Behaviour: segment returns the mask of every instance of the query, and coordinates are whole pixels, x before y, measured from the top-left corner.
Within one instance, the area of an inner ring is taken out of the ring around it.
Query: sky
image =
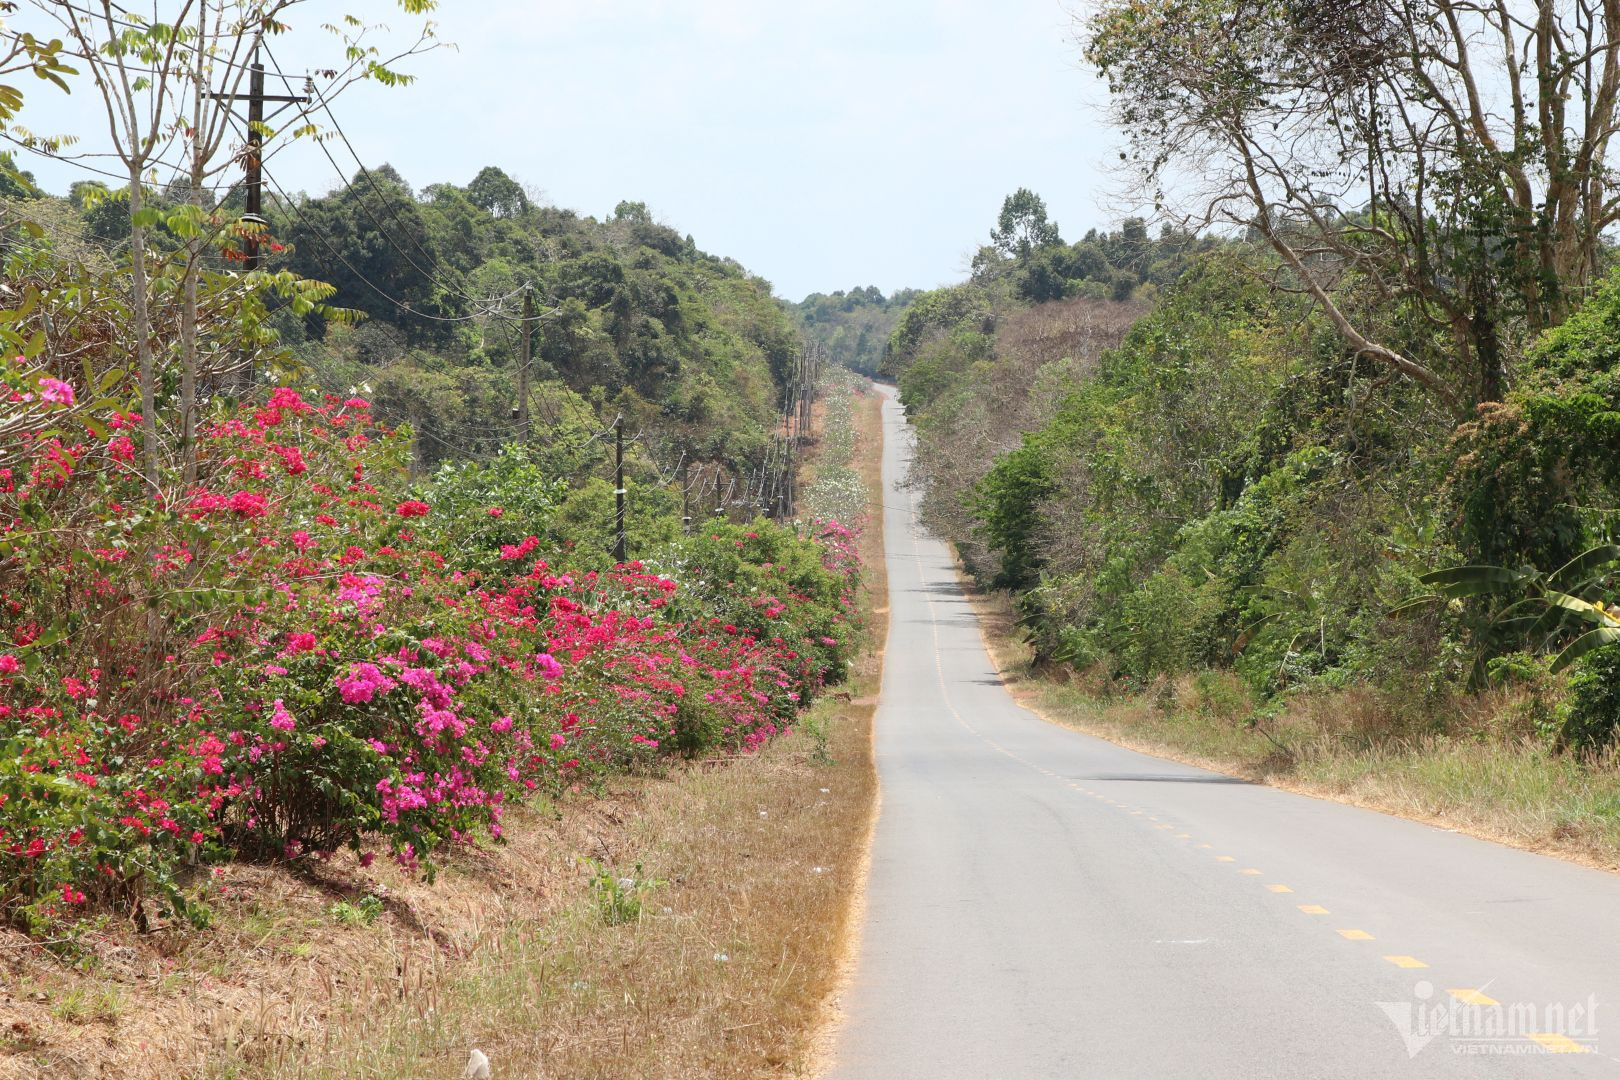
[[[367,166],[388,162],[418,188],[437,182],[466,183],[492,163],[557,205],[602,218],[622,199],[645,202],[656,218],[768,279],[785,299],[862,285],[927,288],[961,280],[975,247],[987,241],[1003,198],[1022,185],[1040,193],[1067,240],[1114,224],[1129,210],[1108,170],[1121,142],[1103,114],[1104,91],[1078,55],[1072,0],[443,0],[431,18],[445,47],[402,64],[418,81],[405,87],[356,86],[332,105],[338,121]],[[273,46],[284,71],[333,66],[333,40],[319,25],[348,12],[389,28],[373,37],[380,46],[409,44],[416,22],[389,0],[311,0],[288,15],[293,30]],[[99,105],[87,85],[65,97],[40,83],[30,94],[20,120],[37,133],[75,132],[85,137],[78,150],[95,149]],[[317,147],[289,146],[268,168],[283,189],[324,194],[339,178]],[[35,160],[29,165],[47,190],[62,191],[81,174],[62,164]],[[23,9],[8,21],[13,30],[44,29],[43,17]],[[333,151],[352,176],[353,162],[339,144]]]

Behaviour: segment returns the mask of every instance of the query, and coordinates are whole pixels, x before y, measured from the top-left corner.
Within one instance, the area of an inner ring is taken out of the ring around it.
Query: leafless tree
[[[1520,335],[1560,323],[1594,280],[1603,233],[1620,217],[1620,200],[1608,154],[1620,103],[1620,0],[1161,0],[1103,0],[1084,18],[1085,53],[1108,79],[1114,116],[1131,143],[1125,166],[1154,192],[1161,211],[1187,227],[1246,229],[1277,252],[1293,285],[1308,293],[1353,350],[1424,386],[1454,417],[1467,416],[1476,402],[1501,397],[1508,377],[1507,355]],[[1410,311],[1429,321],[1437,333],[1391,340],[1363,312],[1377,306]]]
[[[149,230],[157,222],[146,206],[146,186],[164,165],[185,178],[186,206],[163,222],[182,239],[178,255],[180,396],[179,437],[185,456],[184,480],[195,479],[194,441],[199,381],[199,273],[222,232],[259,229],[257,224],[205,213],[206,187],[218,174],[237,166],[248,149],[236,103],[246,95],[253,65],[269,37],[287,31],[286,14],[305,0],[152,0],[147,13],[113,0],[34,0],[34,5],[66,33],[70,54],[83,64],[105,107],[110,153],[128,178],[133,336],[139,372],[146,481],[154,494],[160,490],[162,459],[157,416],[158,350],[153,331],[153,275],[171,268],[152,264]],[[373,28],[347,16],[324,27],[340,41],[344,62],[323,75],[322,107],[353,83],[369,78],[392,84],[410,81],[388,66],[432,46],[431,24],[423,28],[414,45],[388,60],[363,40]],[[295,112],[299,122],[283,127],[295,137],[316,134],[308,108]],[[432,0],[400,0],[400,7],[415,15],[432,10]],[[267,127],[256,133],[268,145],[277,132]]]

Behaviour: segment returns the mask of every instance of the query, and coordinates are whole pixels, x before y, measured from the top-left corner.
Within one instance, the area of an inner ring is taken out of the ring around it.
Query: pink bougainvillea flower
[[[418,500],[408,500],[399,504],[396,511],[400,517],[422,517],[427,515],[430,510],[429,504]]]
[[[348,674],[337,681],[337,687],[343,700],[350,704],[361,704],[369,702],[379,693],[384,693],[394,688],[397,684],[394,680],[385,675],[372,663],[360,662],[352,665]]]
[[[283,731],[290,732],[296,729],[296,720],[285,707],[282,699],[278,698],[273,701],[273,711],[270,723],[271,727]]]
[[[21,665],[17,657],[13,654],[7,653],[0,656],[0,674],[12,674],[18,671]]]
[[[72,406],[75,401],[75,393],[73,387],[64,381],[53,378],[47,377],[39,381],[40,399],[46,402],[63,406]]]

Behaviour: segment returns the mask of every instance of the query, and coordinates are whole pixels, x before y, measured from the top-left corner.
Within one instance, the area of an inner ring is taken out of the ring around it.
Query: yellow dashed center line
[[[1468,988],[1454,988],[1447,991],[1452,997],[1463,1003],[1472,1005],[1489,1006],[1499,1005],[1499,1002],[1476,989]]]
[[[1065,779],[1049,769],[1024,760],[979,732],[956,708],[950,697],[944,674],[943,656],[939,644],[939,625],[936,617],[932,628],[935,640],[935,662],[947,707],[961,726],[1006,756],[1029,766],[1044,775],[1061,781]],[[1552,1052],[1583,1053],[1591,1049],[1559,1033],[1542,1033],[1527,1036]],[[1158,822],[1157,817],[1071,782],[1067,786],[1135,816],[1146,816],[1149,821]],[[1489,1006],[1499,1004],[1479,990],[1464,988],[1447,990],[1453,998],[1466,1004]],[[1428,968],[1427,964],[1411,956],[1391,955],[1383,958],[1388,962],[1402,968]],[[1352,941],[1373,940],[1373,935],[1358,929],[1338,929],[1340,936]],[[1331,914],[1326,908],[1315,904],[1297,905],[1302,913],[1315,916]],[[1273,893],[1285,894],[1293,891],[1288,885],[1269,882],[1265,887]],[[1245,868],[1239,873],[1258,877],[1263,872],[1254,868]],[[1222,862],[1236,862],[1235,856],[1217,855],[1216,860]],[[1156,824],[1156,829],[1168,831],[1175,827],[1169,824]],[[1192,840],[1190,833],[1176,833],[1176,839]],[[1198,850],[1213,849],[1213,844],[1199,843]],[[934,605],[931,597],[927,603],[934,614]]]
[[[1554,1033],[1534,1033],[1527,1036],[1553,1053],[1590,1053],[1591,1049],[1576,1042],[1565,1035]]]

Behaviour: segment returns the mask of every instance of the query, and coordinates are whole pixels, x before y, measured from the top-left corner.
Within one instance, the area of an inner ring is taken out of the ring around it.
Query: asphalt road
[[[944,545],[915,526],[915,494],[894,485],[905,472],[911,439],[893,400],[885,403],[885,491],[891,624],[876,738],[882,793],[859,957],[830,1074],[838,1080],[985,1078],[1367,1078],[1620,1076],[1620,878],[1380,814],[1258,786],[1138,753],[1046,723],[1017,706],[998,680]]]

